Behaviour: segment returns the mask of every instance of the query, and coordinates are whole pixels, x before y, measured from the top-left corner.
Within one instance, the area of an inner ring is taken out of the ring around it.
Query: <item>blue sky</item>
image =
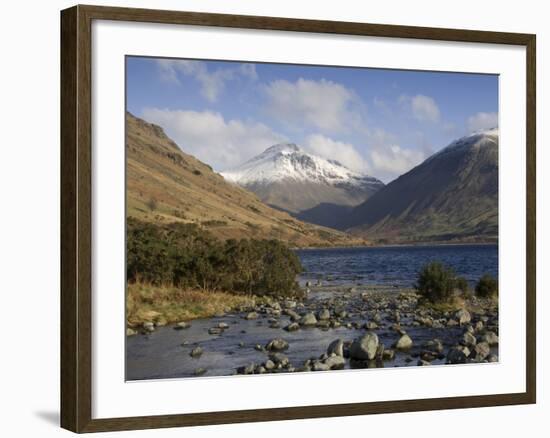
[[[311,153],[338,160],[350,168],[379,178],[387,182],[404,173],[455,139],[472,132],[498,126],[498,76],[490,75],[337,67],[206,61],[127,57],[127,109],[135,115],[162,126],[182,149],[221,171],[238,165],[276,143],[285,141],[296,143]]]

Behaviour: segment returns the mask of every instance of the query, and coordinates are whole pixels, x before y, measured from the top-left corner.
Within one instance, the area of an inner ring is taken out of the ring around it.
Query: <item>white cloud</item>
[[[276,143],[286,140],[283,136],[279,135],[263,124],[251,121],[233,120],[225,120],[220,113],[208,111],[199,112],[195,111],[170,110],[153,108],[148,108],[143,111],[143,118],[164,128],[169,136],[187,153],[214,167],[218,172],[238,165]]]
[[[413,117],[419,121],[438,122],[440,119],[440,111],[438,106],[434,99],[428,96],[420,94],[412,97],[404,95],[400,96],[399,102],[412,112]]]
[[[494,112],[486,113],[488,112],[479,112],[474,115],[469,117],[467,121],[467,128],[469,133],[493,128],[498,127],[498,114]]]
[[[421,150],[407,149],[403,148],[398,145],[390,145],[371,150],[369,155],[372,167],[379,178],[386,181],[390,181],[396,177],[405,173],[422,162],[425,158],[424,154]]]
[[[308,125],[324,131],[340,131],[357,120],[358,115],[352,111],[350,107],[356,99],[354,93],[342,85],[325,79],[317,80],[309,80],[301,78],[294,82],[290,82],[286,80],[275,80],[265,87],[267,98],[267,110],[272,116],[293,126],[299,126]]]
[[[365,150],[365,157],[361,154],[353,144],[335,140],[320,134],[309,135],[305,141],[304,148],[317,155],[330,159],[337,160],[350,169],[377,177],[386,183],[407,172],[427,158],[431,153],[430,148],[405,148],[397,144],[397,137],[382,129],[376,129],[369,132],[365,140],[369,146]]]
[[[315,154],[325,158],[339,161],[342,164],[352,170],[363,172],[367,169],[367,164],[361,155],[352,144],[336,141],[321,134],[312,134],[307,137],[305,141],[304,148]]]
[[[216,101],[218,97],[225,87],[225,83],[240,76],[253,80],[257,79],[257,73],[254,64],[240,64],[235,67],[210,71],[205,63],[201,61],[186,60],[160,59],[156,61],[159,68],[161,79],[175,83],[180,83],[179,76],[181,74],[194,77],[201,85],[201,93],[208,101],[212,102]]]
[[[397,144],[395,136],[381,129],[375,129],[369,136],[368,168],[371,174],[386,183],[407,172],[420,163],[431,154],[427,148],[421,149],[404,148]]]

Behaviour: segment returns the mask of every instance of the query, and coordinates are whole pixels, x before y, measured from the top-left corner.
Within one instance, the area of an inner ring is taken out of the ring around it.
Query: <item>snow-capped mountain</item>
[[[276,144],[236,168],[222,172],[222,176],[227,180],[242,186],[254,192],[266,203],[289,212],[299,218],[322,225],[333,226],[332,220],[340,205],[348,210],[352,207],[361,203],[385,185],[376,178],[353,171],[335,160],[329,160],[306,152],[294,143]],[[321,218],[327,216],[325,206],[330,209],[329,218]]]
[[[476,148],[480,148],[489,145],[494,144],[498,145],[499,136],[499,132],[498,128],[492,128],[492,129],[477,131],[456,140],[451,143],[439,151],[429,157],[426,161],[434,159],[436,157],[452,152],[456,152],[461,149]]]
[[[359,186],[374,186],[378,188],[382,183],[375,178],[352,171],[335,160],[330,160],[307,153],[294,144],[290,143],[283,143],[272,146],[238,167],[221,173],[225,179],[242,185],[262,183],[268,184],[278,181],[286,180],[319,182],[331,185],[348,184]]]

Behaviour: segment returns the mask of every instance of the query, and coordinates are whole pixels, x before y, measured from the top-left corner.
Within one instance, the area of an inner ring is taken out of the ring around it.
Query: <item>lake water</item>
[[[439,245],[437,246],[410,246],[315,249],[300,250],[296,251],[306,271],[301,275],[300,282],[322,280],[334,285],[347,284],[367,285],[371,284],[389,284],[404,287],[410,287],[416,280],[418,271],[426,264],[432,261],[439,261],[452,267],[458,275],[465,277],[472,285],[485,273],[489,273],[498,279],[498,245]]]
[[[423,246],[305,250],[297,251],[306,272],[301,276],[300,281],[323,279],[322,286],[314,288],[305,300],[295,308],[301,313],[308,311],[318,314],[321,309],[330,309],[334,315],[335,298],[347,312],[340,326],[328,329],[316,327],[302,328],[295,332],[287,332],[283,328],[292,321],[286,313],[276,317],[276,325],[270,325],[273,315],[261,308],[256,309],[259,319],[249,320],[244,318],[248,311],[236,311],[210,318],[193,320],[189,329],[175,331],[173,326],[159,327],[152,333],[126,337],[126,378],[130,380],[193,377],[199,368],[208,376],[233,375],[239,367],[252,363],[260,364],[268,358],[267,352],[256,349],[256,345],[265,346],[270,340],[281,337],[291,344],[285,353],[293,365],[300,366],[309,358],[317,358],[326,351],[329,344],[336,339],[351,341],[366,332],[363,324],[371,318],[374,311],[381,313],[381,322],[376,332],[382,343],[389,348],[399,337],[393,328],[393,309],[398,305],[399,287],[409,287],[415,282],[417,273],[425,263],[437,260],[453,267],[455,271],[473,284],[486,272],[496,277],[498,273],[498,247],[494,245],[459,245],[453,246]],[[446,352],[461,339],[463,328],[458,326],[434,327],[414,324],[414,311],[402,311],[401,324],[414,341],[412,351],[396,352],[395,359],[376,366],[392,367],[399,366],[415,366],[426,341],[436,338],[441,340]],[[383,300],[363,299],[363,290],[374,289],[380,287]],[[209,334],[209,328],[226,323],[228,328],[220,334]],[[199,344],[205,352],[198,358],[191,357],[190,353]],[[488,324],[498,325],[498,314],[492,316]],[[438,357],[432,364],[444,364],[446,359]],[[355,291],[348,291],[347,285],[358,285]],[[498,355],[498,347],[492,347],[491,352]],[[354,365],[346,359],[345,369]],[[382,303],[390,297],[394,301]]]

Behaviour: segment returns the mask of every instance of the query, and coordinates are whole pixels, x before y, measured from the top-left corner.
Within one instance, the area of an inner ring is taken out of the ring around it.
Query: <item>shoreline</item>
[[[495,300],[460,297],[452,303],[424,304],[413,290],[376,287],[360,287],[352,291],[341,286],[314,288],[309,296],[304,299],[279,298],[267,303],[257,303],[207,318],[167,325],[148,324],[129,338],[126,351],[130,380],[143,380],[151,378],[171,378],[249,374],[285,373],[365,368],[381,368],[495,362],[499,360],[498,304]]]
[[[296,251],[340,249],[351,249],[372,248],[374,249],[383,248],[418,247],[445,246],[443,247],[456,246],[499,246],[498,242],[456,242],[458,243],[447,242],[440,243],[434,242],[420,242],[416,243],[397,243],[391,244],[369,245],[351,245],[347,246],[341,245],[336,246],[296,247],[290,247],[291,250]]]

